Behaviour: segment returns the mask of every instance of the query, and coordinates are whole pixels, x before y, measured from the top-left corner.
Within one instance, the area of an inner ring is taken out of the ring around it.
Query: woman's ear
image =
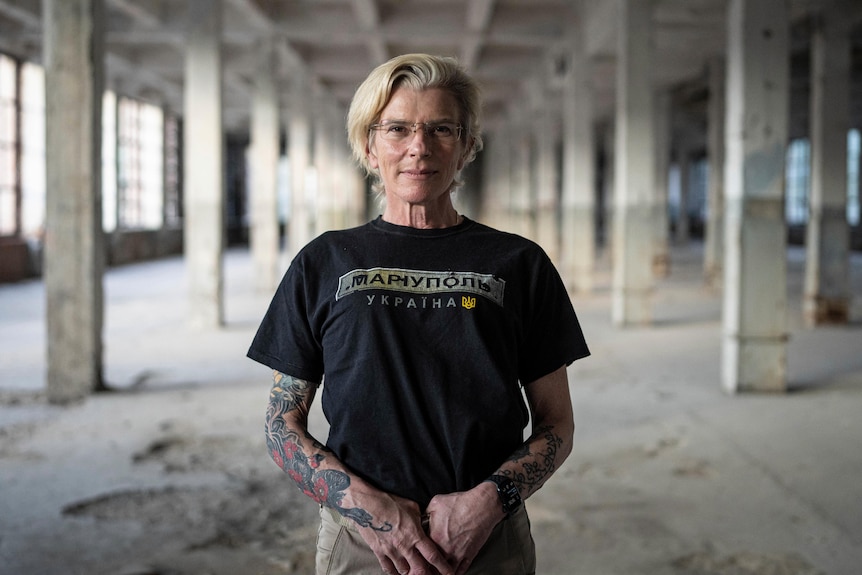
[[[370,167],[375,170],[379,168],[379,163],[376,152],[373,148],[370,138],[366,143],[365,148],[365,152],[366,158]]]
[[[466,165],[467,159],[470,155],[472,150],[475,143],[475,138],[471,137],[467,142],[467,145],[458,162],[457,171],[461,171],[464,167]]]

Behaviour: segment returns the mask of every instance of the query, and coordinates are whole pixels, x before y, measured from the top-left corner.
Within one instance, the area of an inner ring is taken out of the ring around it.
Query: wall
[[[183,234],[181,228],[173,229],[131,231],[117,232],[106,235],[106,262],[108,266],[116,266],[174,255],[183,254]],[[41,276],[41,261],[42,243],[37,241],[28,242],[19,238],[0,238],[0,283],[10,283],[35,278]]]

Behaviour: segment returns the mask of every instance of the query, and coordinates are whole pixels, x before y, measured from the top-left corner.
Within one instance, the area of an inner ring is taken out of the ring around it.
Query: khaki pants
[[[376,557],[360,535],[353,521],[344,519],[327,508],[321,508],[321,522],[318,534],[316,562],[316,575],[380,575],[382,570]],[[526,511],[523,506],[511,517],[498,524],[469,569],[466,575],[535,575],[535,547],[530,531],[530,524]]]

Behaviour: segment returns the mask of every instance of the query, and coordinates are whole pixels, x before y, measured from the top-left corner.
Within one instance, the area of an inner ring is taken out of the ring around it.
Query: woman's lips
[[[436,172],[435,170],[425,169],[411,169],[407,170],[403,170],[401,173],[411,178],[426,178],[434,175]]]

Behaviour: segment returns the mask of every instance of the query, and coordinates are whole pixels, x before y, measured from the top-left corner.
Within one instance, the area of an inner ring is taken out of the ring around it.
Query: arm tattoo
[[[305,450],[299,434],[296,430],[289,428],[283,416],[296,410],[307,416],[310,395],[316,386],[311,382],[276,372],[266,416],[266,440],[272,459],[297,485],[301,491],[319,504],[333,508],[342,515],[351,519],[361,526],[384,532],[393,530],[389,522],[374,526],[374,519],[370,513],[360,508],[345,508],[340,505],[350,484],[349,474],[333,469],[319,469],[329,451],[305,430],[304,435],[311,443],[314,452],[309,454]]]
[[[508,461],[513,462],[521,462],[521,470],[501,470],[502,474],[512,479],[519,487],[522,492],[529,494],[539,488],[556,469],[556,460],[558,451],[563,443],[562,438],[553,432],[553,426],[543,426],[535,429],[532,435],[533,439],[544,438],[545,446],[541,452],[531,453],[526,443],[511,456]]]

